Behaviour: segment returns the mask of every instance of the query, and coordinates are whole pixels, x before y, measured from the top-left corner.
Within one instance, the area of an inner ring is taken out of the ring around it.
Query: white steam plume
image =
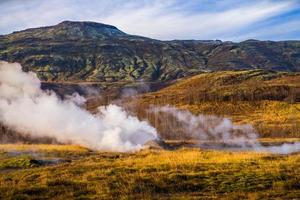
[[[204,145],[206,144],[208,148],[211,147],[213,148],[249,150],[255,151],[266,152],[281,154],[287,154],[296,152],[300,152],[300,142],[289,143],[285,143],[281,145],[275,146],[263,146],[258,140],[258,135],[255,130],[252,126],[248,124],[244,125],[234,125],[230,119],[213,116],[203,115],[195,115],[190,112],[185,110],[181,110],[175,107],[171,106],[167,106],[157,107],[151,107],[150,111],[159,114],[165,118],[165,122],[168,123],[167,121],[168,117],[162,114],[170,115],[175,118],[177,122],[179,122],[181,127],[187,134],[200,141],[204,141]]]
[[[99,111],[95,116],[79,106],[85,101],[76,94],[66,100],[62,100],[52,91],[44,91],[40,89],[40,82],[34,73],[30,72],[27,73],[23,72],[20,65],[15,63],[0,62],[0,122],[9,127],[21,133],[28,134],[34,137],[54,137],[61,143],[69,142],[97,150],[124,151],[129,151],[141,149],[144,143],[157,137],[156,129],[154,128],[145,121],[139,121],[137,117],[130,116],[120,107],[115,105],[111,105],[104,107],[99,107]]]

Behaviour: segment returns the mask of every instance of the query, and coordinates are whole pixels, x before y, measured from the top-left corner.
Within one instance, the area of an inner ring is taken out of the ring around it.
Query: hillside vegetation
[[[146,116],[144,110],[151,105],[175,105],[176,107],[189,110],[195,114],[209,114],[227,117],[240,124],[249,123],[253,125],[261,135],[265,137],[300,137],[300,74],[296,73],[256,70],[249,71],[224,71],[209,73],[205,73],[189,78],[178,80],[176,83],[158,91],[140,96],[137,102],[131,103],[137,106],[137,112],[141,116]],[[159,122],[155,121],[153,116],[149,119],[154,124],[159,127]]]

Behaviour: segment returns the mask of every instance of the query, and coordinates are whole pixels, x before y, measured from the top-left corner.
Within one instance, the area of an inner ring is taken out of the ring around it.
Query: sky
[[[6,34],[24,29],[50,25],[54,25],[66,20],[77,21],[92,21],[114,25],[123,31],[129,34],[139,35],[162,40],[185,39],[195,39],[199,40],[218,39],[225,41],[241,41],[249,39],[270,40],[300,40],[300,0],[0,0],[0,34]]]

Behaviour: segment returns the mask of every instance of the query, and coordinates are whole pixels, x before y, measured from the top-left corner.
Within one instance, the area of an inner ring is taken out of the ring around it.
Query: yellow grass
[[[64,145],[46,144],[33,144],[35,145],[27,144],[0,144],[0,151],[41,151],[68,151],[81,152],[85,152],[89,150],[85,148],[77,145]]]
[[[63,199],[145,199],[161,198],[170,199],[178,198],[213,199],[272,199],[276,198],[285,199],[292,198],[296,199],[300,198],[299,186],[300,174],[300,154],[286,155],[287,156],[250,152],[236,152],[206,151],[194,148],[184,148],[173,151],[144,150],[136,153],[90,152],[80,153],[81,147],[70,146],[62,147],[55,145],[24,145],[19,150],[25,152],[32,149],[39,149],[40,157],[12,156],[3,152],[0,155],[0,188],[0,196],[5,199],[21,199],[40,198]],[[26,164],[33,160],[48,159],[48,157],[56,157],[64,161],[53,165]],[[1,145],[2,150],[18,149],[18,145]],[[62,154],[57,154],[57,149],[61,150],[66,152]],[[275,142],[270,138],[268,142]]]
[[[290,104],[286,102],[272,101],[268,101],[264,101],[256,102],[255,103],[247,102],[204,102],[200,104],[188,105],[189,104],[183,105],[177,104],[176,106],[183,109],[187,109],[191,111],[196,114],[215,114],[221,116],[227,117],[233,120],[233,122],[240,124],[251,124],[257,129],[261,136],[268,137],[296,137],[300,136],[300,103]]]
[[[242,124],[248,123],[253,125],[263,137],[300,137],[300,103],[298,102],[300,97],[300,73],[291,74],[279,72],[265,72],[258,70],[253,71],[226,71],[201,74],[190,78],[184,78],[171,85],[156,92],[142,95],[134,104],[141,110],[150,105],[173,105],[179,108],[189,110],[195,114],[209,114],[227,117],[233,120],[235,123]]]

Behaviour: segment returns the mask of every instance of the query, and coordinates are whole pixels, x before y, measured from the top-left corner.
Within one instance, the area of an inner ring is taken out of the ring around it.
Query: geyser
[[[60,142],[82,145],[95,150],[126,151],[131,151],[140,149],[146,142],[157,138],[156,130],[147,121],[141,121],[136,117],[128,115],[121,107],[114,105],[109,105],[105,107],[98,107],[98,114],[92,114],[79,106],[84,102],[84,98],[75,95],[62,101],[53,91],[44,91],[40,89],[41,83],[35,74],[31,72],[26,73],[22,71],[20,64],[14,63],[0,62],[0,122],[9,127],[21,133],[30,135],[33,137],[54,137]]]

